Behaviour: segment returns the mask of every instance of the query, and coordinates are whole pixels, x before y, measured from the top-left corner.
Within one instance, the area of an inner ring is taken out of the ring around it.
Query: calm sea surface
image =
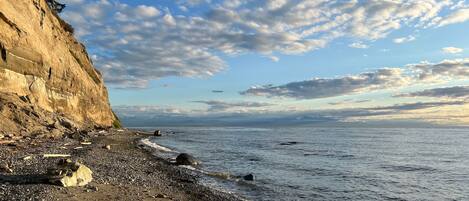
[[[372,128],[216,128],[159,128],[165,131],[175,131],[160,138],[152,138],[152,141],[177,151],[190,153],[203,162],[201,169],[212,172],[227,172],[233,175],[245,175],[251,173],[255,175],[256,180],[252,182],[216,179],[216,185],[236,192],[251,200],[439,200],[469,200],[469,129]]]

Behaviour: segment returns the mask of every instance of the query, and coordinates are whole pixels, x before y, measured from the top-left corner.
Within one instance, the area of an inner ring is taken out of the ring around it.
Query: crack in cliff
[[[6,23],[12,28],[16,30],[17,34],[20,36],[22,32],[22,30],[18,28],[18,27],[15,23],[10,20],[1,12],[0,13],[0,19],[4,21]]]
[[[41,7],[39,2],[38,1],[34,1],[33,3],[40,13],[40,27],[43,28],[44,21],[45,15],[45,10]]]
[[[4,62],[7,62],[7,57],[6,59],[7,53],[6,48],[4,47],[2,43],[0,43],[0,56]]]

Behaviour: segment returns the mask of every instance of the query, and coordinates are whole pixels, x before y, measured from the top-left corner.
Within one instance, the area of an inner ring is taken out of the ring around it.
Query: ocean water
[[[185,128],[159,128],[166,134],[162,137],[150,138],[150,141],[177,151],[190,153],[203,162],[199,169],[208,172],[225,172],[237,177],[251,173],[256,177],[255,181],[245,181],[234,179],[209,179],[210,184],[236,192],[251,200],[439,200],[469,200],[469,129],[446,129],[434,128],[430,129],[414,128],[263,128],[232,128],[189,127]],[[165,157],[174,157],[174,153],[161,153]],[[150,130],[154,128],[144,128]]]

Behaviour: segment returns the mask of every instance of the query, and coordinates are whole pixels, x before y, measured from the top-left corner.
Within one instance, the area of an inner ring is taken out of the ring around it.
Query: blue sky
[[[331,117],[338,122],[393,120],[424,121],[442,124],[464,124],[469,122],[468,106],[469,96],[465,94],[469,82],[469,2],[428,0],[420,1],[373,1],[369,0],[349,1],[267,0],[131,0],[62,0],[69,5],[61,15],[76,28],[75,36],[85,43],[96,66],[103,74],[109,89],[111,103],[119,115],[132,117],[163,116],[172,118],[192,116],[203,117],[243,115],[256,116],[306,114]],[[349,115],[350,111],[359,109],[372,115]],[[401,106],[386,109],[385,115],[373,113],[389,106]],[[416,104],[422,106],[409,109],[403,106]],[[426,93],[411,93],[426,90]]]

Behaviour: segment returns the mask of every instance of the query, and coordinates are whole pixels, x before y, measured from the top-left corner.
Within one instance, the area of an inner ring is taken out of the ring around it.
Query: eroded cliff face
[[[45,0],[0,0],[0,131],[17,133],[44,132],[57,122],[66,119],[79,128],[90,127],[109,127],[116,123],[116,119],[110,107],[107,92],[100,74],[94,67],[83,45],[76,40],[70,32],[66,30],[66,25],[48,6]]]

